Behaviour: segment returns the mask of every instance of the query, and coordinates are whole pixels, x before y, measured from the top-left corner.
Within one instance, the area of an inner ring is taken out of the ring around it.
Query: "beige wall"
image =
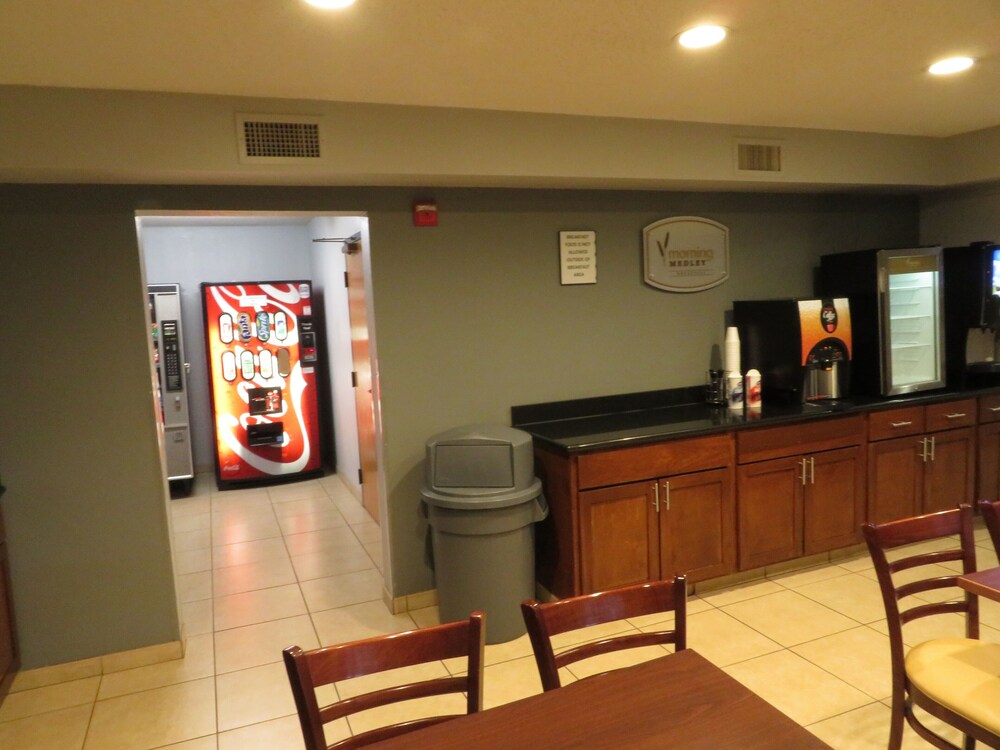
[[[230,97],[0,86],[0,181],[173,183],[190,184],[258,183],[263,184],[529,186],[707,189],[838,189],[842,186],[921,187],[1000,178],[996,149],[1000,129],[949,139],[796,129],[738,127],[692,123],[291,100],[265,100]],[[324,139],[323,157],[304,165],[248,165],[239,162],[236,132],[237,113],[319,116]],[[733,166],[734,138],[776,139],[783,146],[783,172],[776,180],[736,174]],[[983,158],[984,143],[992,147],[994,159]]]

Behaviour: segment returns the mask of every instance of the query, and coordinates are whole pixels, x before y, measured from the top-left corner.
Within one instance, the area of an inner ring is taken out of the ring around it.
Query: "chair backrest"
[[[964,504],[955,509],[879,524],[868,523],[863,526],[863,533],[873,561],[887,615],[894,685],[898,679],[900,688],[905,679],[902,625],[919,618],[946,613],[958,613],[966,615],[966,638],[979,638],[978,598],[957,587],[958,574],[940,575],[933,574],[896,586],[891,575],[902,571],[952,561],[961,561],[963,573],[974,572],[976,565],[971,506]],[[889,561],[885,552],[902,546],[957,535],[955,547],[934,551],[922,551]],[[900,600],[914,594],[953,587],[959,600],[931,603],[921,600],[906,609],[900,609]]]
[[[981,515],[985,522],[997,555],[1000,556],[1000,500],[988,501],[990,500],[981,500],[978,505]]]
[[[521,605],[544,690],[550,690],[560,687],[559,668],[579,660],[622,649],[661,644],[674,644],[676,651],[686,648],[686,579],[680,575],[672,580],[636,585],[544,603],[529,599]],[[674,612],[674,625],[672,629],[654,632],[622,635],[580,645],[556,654],[552,644],[552,637],[561,633],[632,617],[670,611]]]
[[[485,637],[483,612],[473,612],[468,621],[461,621],[305,651],[296,646],[285,647],[283,654],[307,750],[326,750],[323,725],[345,716],[379,706],[422,697],[465,692],[468,714],[482,709],[483,661]],[[455,657],[466,657],[468,661],[466,676],[439,678],[373,691],[321,707],[317,701],[316,688],[363,675]],[[330,746],[345,750],[362,747],[381,740],[456,717],[449,715],[419,719],[379,728],[354,736]]]

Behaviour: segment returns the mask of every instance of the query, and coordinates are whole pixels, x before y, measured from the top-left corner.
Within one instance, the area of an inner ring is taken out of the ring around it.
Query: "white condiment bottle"
[[[761,382],[761,377],[759,371],[755,369],[751,369],[746,374],[745,379],[744,398],[748,409],[761,409],[762,405]]]

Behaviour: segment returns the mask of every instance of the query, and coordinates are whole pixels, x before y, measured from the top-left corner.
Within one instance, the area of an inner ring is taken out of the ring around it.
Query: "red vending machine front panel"
[[[282,480],[305,474],[318,474],[321,469],[317,391],[317,346],[311,306],[311,286],[308,280],[227,284],[202,284],[203,307],[206,321],[206,346],[215,432],[216,478],[220,487]]]

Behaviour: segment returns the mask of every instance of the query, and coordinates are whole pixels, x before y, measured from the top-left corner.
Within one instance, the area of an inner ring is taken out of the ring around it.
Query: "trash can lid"
[[[468,487],[464,488],[429,488],[425,485],[421,490],[422,496],[427,503],[438,507],[464,510],[491,509],[500,508],[530,502],[542,494],[541,481],[536,477],[527,488],[498,490],[494,488]]]
[[[426,444],[425,485],[440,494],[450,495],[457,492],[464,494],[471,488],[481,488],[488,494],[498,497],[502,493],[529,489],[534,483],[534,463],[531,434],[509,427],[477,424],[452,429],[430,438]]]

